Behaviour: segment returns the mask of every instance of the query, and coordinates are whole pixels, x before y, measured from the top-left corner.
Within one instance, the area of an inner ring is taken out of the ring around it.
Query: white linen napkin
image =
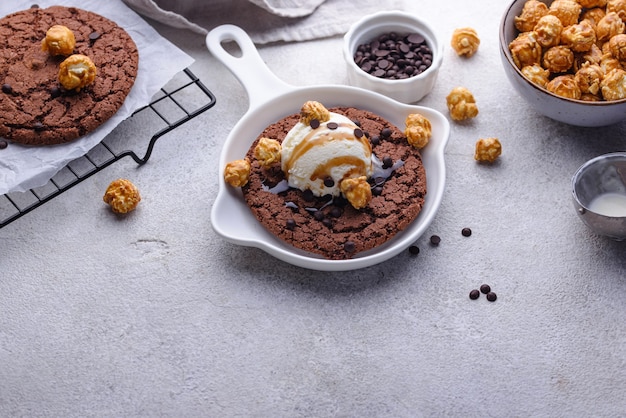
[[[361,0],[357,2],[344,0],[123,0],[132,8],[145,16],[172,27],[188,29],[198,33],[205,34],[214,27],[227,23],[236,25],[244,29],[255,43],[260,44],[283,41],[287,42],[302,41],[338,35],[346,32],[351,24],[364,15],[383,10],[404,10],[404,0]]]

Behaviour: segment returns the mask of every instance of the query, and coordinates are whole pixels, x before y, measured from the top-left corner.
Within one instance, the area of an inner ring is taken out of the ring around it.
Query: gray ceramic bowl
[[[506,8],[501,20],[499,37],[500,41],[500,54],[506,75],[517,92],[539,113],[555,120],[573,125],[588,127],[606,126],[626,120],[626,99],[617,101],[589,102],[564,98],[551,93],[527,80],[514,63],[508,46],[510,42],[516,38],[518,31],[515,27],[513,19],[521,13],[525,0],[515,0]],[[550,0],[539,0],[548,5],[552,4]]]
[[[626,240],[626,152],[617,152],[599,156],[583,164],[572,177],[572,189],[574,205],[581,219],[591,230],[600,235],[604,235],[617,240]]]

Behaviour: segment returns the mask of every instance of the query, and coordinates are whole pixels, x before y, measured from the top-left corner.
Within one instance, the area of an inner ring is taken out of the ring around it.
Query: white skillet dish
[[[448,141],[450,128],[448,121],[440,112],[426,107],[406,105],[379,94],[355,87],[332,85],[305,87],[295,87],[282,82],[266,66],[248,35],[239,26],[223,25],[214,29],[207,34],[206,43],[209,51],[229,69],[246,89],[250,102],[248,110],[231,131],[223,146],[219,163],[219,189],[211,211],[211,223],[216,233],[229,242],[239,245],[259,248],[279,259],[297,266],[322,271],[347,271],[371,266],[390,259],[413,244],[425,231],[433,220],[443,197],[446,176],[444,150]],[[350,260],[330,260],[298,249],[275,237],[258,222],[244,201],[241,191],[226,184],[221,174],[229,161],[243,158],[254,140],[269,125],[288,115],[298,112],[304,102],[310,100],[319,101],[327,107],[348,106],[369,110],[383,117],[403,129],[406,116],[412,113],[420,113],[430,120],[432,127],[431,142],[421,151],[427,178],[427,193],[422,211],[409,227],[381,246],[358,254]],[[224,42],[235,42],[242,53],[235,57],[223,47]]]

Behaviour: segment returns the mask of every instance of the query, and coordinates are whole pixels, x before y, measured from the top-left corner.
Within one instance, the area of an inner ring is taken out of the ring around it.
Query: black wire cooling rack
[[[125,157],[130,157],[139,165],[143,165],[150,159],[156,140],[214,106],[216,98],[189,69],[185,69],[159,91],[149,105],[139,109],[122,124],[127,124],[124,137],[118,136],[119,129],[115,130],[84,156],[72,161],[43,186],[22,192],[13,192],[0,196],[0,229],[42,205],[95,174]],[[157,129],[145,147],[145,135],[141,131],[130,136],[135,139],[135,144],[129,144],[129,130],[132,134],[133,122],[137,119],[142,119]],[[133,150],[138,147],[144,148],[142,158]]]

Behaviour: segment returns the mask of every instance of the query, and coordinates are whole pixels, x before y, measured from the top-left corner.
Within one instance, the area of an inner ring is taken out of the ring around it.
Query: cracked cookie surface
[[[133,85],[137,73],[139,57],[137,47],[128,33],[112,21],[95,13],[72,7],[53,6],[45,9],[33,8],[14,13],[0,19],[0,81],[2,88],[0,95],[0,136],[11,141],[27,145],[50,145],[69,142],[89,133],[106,121],[120,108]],[[77,92],[64,90],[58,81],[59,65],[67,57],[53,56],[41,50],[41,42],[50,27],[57,24],[65,26],[72,30],[76,39],[74,54],[82,54],[91,58],[97,69],[97,75],[93,83]]]
[[[343,114],[355,122],[369,137],[372,144],[372,151],[379,161],[389,159],[394,162],[402,161],[402,165],[396,169],[385,179],[370,179],[374,197],[364,209],[356,210],[344,198],[314,197],[297,189],[290,188],[279,193],[266,190],[280,184],[285,177],[278,162],[268,168],[262,167],[254,156],[254,149],[261,137],[268,137],[282,142],[287,133],[299,120],[299,114],[291,115],[266,128],[252,145],[247,155],[251,165],[250,180],[242,189],[246,202],[255,216],[271,233],[295,247],[310,253],[314,253],[328,259],[349,259],[360,253],[382,245],[408,226],[418,215],[422,208],[427,190],[426,175],[419,150],[409,145],[406,136],[398,128],[379,116],[367,111],[354,108],[329,108],[331,112]]]

